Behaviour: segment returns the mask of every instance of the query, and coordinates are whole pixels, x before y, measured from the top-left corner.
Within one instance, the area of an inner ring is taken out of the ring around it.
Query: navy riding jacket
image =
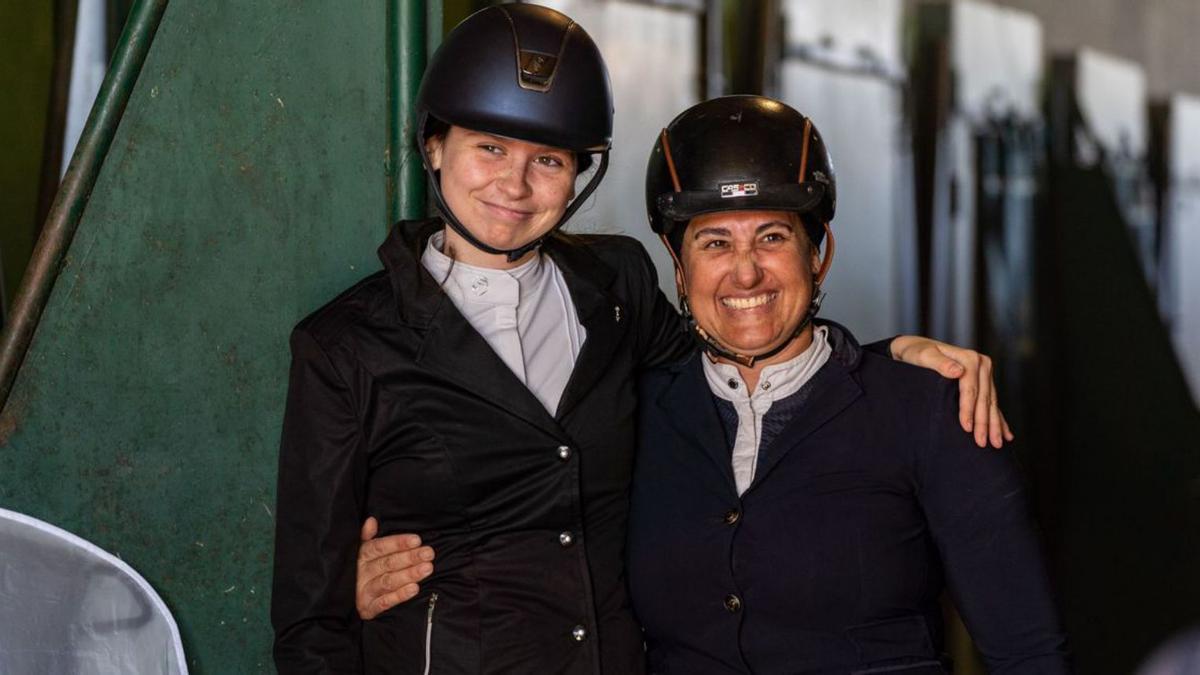
[[[805,404],[761,453],[754,481],[739,499],[730,463],[731,451],[697,353],[680,364],[646,374],[640,384],[639,439],[631,506],[628,573],[635,613],[645,628],[651,673],[945,673],[939,596],[948,587],[991,673],[1068,673],[1065,641],[1011,452],[977,448],[957,424],[957,384],[936,374],[863,351],[845,330],[831,325],[832,358],[801,391]]]

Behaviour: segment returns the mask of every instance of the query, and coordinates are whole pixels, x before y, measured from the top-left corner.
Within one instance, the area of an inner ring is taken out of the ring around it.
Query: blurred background
[[[866,341],[910,331],[977,348],[995,358],[1002,408],[1012,423],[1080,673],[1133,673],[1156,647],[1200,621],[1200,188],[1200,6],[1192,0],[547,0],[586,27],[606,55],[615,91],[616,123],[612,164],[602,187],[572,222],[575,230],[625,233],[640,238],[655,258],[664,290],[674,298],[669,257],[645,226],[642,174],[655,135],[675,114],[705,97],[759,92],[779,98],[813,118],[831,150],[839,177],[838,250],[823,311]],[[0,0],[0,398],[0,506],[54,523],[112,552],[144,575],[174,613],[193,672],[269,672],[268,616],[276,454],[292,324],[378,265],[373,252],[395,219],[426,214],[423,175],[408,139],[409,111],[426,57],[449,27],[487,3],[470,0],[261,1],[230,3],[183,0]],[[949,600],[946,619],[957,673],[982,672]]]

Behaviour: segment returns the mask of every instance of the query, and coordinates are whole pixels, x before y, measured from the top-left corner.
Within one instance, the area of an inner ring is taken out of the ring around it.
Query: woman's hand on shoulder
[[[356,609],[363,620],[372,619],[391,608],[415,597],[420,590],[419,583],[433,572],[434,550],[428,546],[422,546],[420,537],[415,534],[398,534],[378,538],[378,521],[373,517],[368,517],[363,525],[357,563],[356,596]]]
[[[934,370],[944,377],[959,380],[959,421],[965,431],[973,434],[977,445],[984,448],[990,442],[993,447],[1000,448],[1005,441],[1012,441],[1014,437],[998,405],[991,358],[970,349],[959,347],[925,337],[902,335],[893,340],[890,347],[893,358],[914,365]]]

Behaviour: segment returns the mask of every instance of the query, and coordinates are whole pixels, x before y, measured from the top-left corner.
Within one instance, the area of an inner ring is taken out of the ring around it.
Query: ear
[[[675,265],[674,269],[677,294],[678,297],[685,297],[686,293],[685,291],[686,287],[684,281],[683,273],[681,268],[679,265]]]
[[[820,270],[821,264],[820,251],[818,246],[810,243],[810,266],[811,272],[814,276],[817,275]]]
[[[428,154],[431,168],[435,171],[440,170],[442,158],[442,151],[444,144],[444,136],[437,134],[428,138],[425,142],[425,147]]]

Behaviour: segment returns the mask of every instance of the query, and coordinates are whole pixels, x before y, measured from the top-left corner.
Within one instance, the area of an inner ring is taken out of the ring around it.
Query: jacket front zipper
[[[431,645],[435,606],[438,599],[438,592],[433,592],[430,596],[428,603],[426,623],[425,642],[424,657],[425,663],[423,675],[430,675],[431,669]]]

